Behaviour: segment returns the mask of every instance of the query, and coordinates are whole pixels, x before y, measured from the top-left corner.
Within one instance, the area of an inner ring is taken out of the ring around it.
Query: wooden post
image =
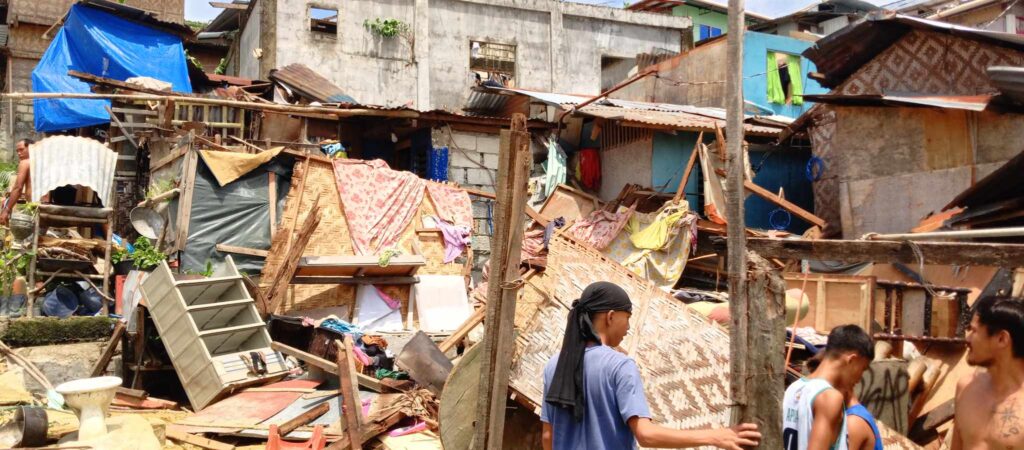
[[[728,282],[729,286],[731,323],[730,334],[730,392],[733,400],[732,423],[757,423],[762,434],[761,448],[768,449],[782,448],[781,421],[781,403],[783,392],[783,356],[782,351],[784,312],[782,305],[785,285],[764,259],[752,254],[749,261],[754,267],[748,268],[747,239],[744,218],[745,168],[743,70],[743,44],[745,24],[744,0],[729,0],[728,16],[729,28],[727,46],[728,66],[726,91],[728,176],[726,181]]]
[[[346,426],[345,434],[349,437],[350,448],[354,450],[362,448],[361,417],[361,401],[358,395],[357,385],[354,381],[355,377],[355,367],[352,347],[353,343],[351,335],[346,335],[343,343],[338,340],[334,341],[337,348],[337,361],[340,395],[339,400]]]
[[[727,250],[727,276],[729,289],[731,322],[731,375],[730,392],[735,406],[732,418],[734,423],[738,423],[750,402],[746,382],[748,371],[746,354],[755,352],[755,349],[746,347],[749,322],[746,283],[746,234],[743,209],[744,191],[743,181],[745,177],[743,147],[744,98],[742,89],[743,73],[744,0],[729,0],[728,11],[727,62],[728,67],[726,92],[727,126],[727,149],[728,169],[726,182]]]
[[[269,207],[270,229],[270,239],[273,240],[273,239],[277,224],[277,178],[275,172],[270,172],[268,175],[268,193]]]
[[[526,129],[526,117],[521,114],[513,114],[511,130],[503,130],[501,134],[495,216],[495,230],[492,242],[493,250],[490,267],[491,280],[489,284],[485,321],[485,333],[482,343],[480,386],[477,408],[478,422],[475,430],[473,449],[500,449],[502,445],[506,402],[508,398],[509,373],[511,362],[509,357],[514,349],[513,327],[514,323],[516,288],[513,283],[519,280],[520,253],[523,236],[523,213],[526,207],[526,190],[531,165],[530,136]]]
[[[685,200],[685,189],[689,179],[698,157],[703,140],[703,131],[701,131],[698,136],[696,142],[682,176],[679,187],[674,199],[675,201],[679,201],[680,199]]]
[[[118,320],[115,325],[112,335],[105,348],[100,358],[95,365],[91,374],[92,377],[99,377],[104,373],[120,342],[126,327],[124,322]]]

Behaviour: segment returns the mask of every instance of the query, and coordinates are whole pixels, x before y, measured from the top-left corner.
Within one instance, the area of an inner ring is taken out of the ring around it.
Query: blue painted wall
[[[787,200],[809,211],[813,211],[813,193],[811,183],[806,179],[805,167],[811,155],[809,150],[782,149],[772,152],[750,151],[751,166],[756,170],[754,183],[776,194],[782,188]],[[693,150],[698,134],[689,132],[680,132],[675,135],[660,133],[654,134],[652,158],[652,183],[654,190],[672,193],[677,192],[683,171]],[[773,228],[770,215],[779,207],[757,196],[749,195],[745,203],[745,220],[748,227],[768,230]],[[698,163],[686,184],[685,195],[692,211],[696,211],[703,215],[703,175]],[[785,230],[795,233],[803,233],[810,225],[793,216]],[[782,223],[786,222],[786,214],[778,212],[776,219]],[[713,141],[713,136],[705,133],[705,143]]]
[[[748,31],[744,35],[744,96],[746,101],[771,110],[776,114],[796,118],[813,105],[806,100],[802,106],[773,104],[768,101],[767,94],[767,78],[765,74],[767,67],[767,52],[772,51],[800,55],[805,50],[813,45],[813,43],[789,37]],[[807,74],[817,70],[815,65],[809,59],[801,58],[802,83],[805,95],[816,94],[825,94],[829,91],[822,87],[818,82],[808,78]]]

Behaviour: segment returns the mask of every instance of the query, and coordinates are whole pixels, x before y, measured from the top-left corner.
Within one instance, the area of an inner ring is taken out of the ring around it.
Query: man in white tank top
[[[810,376],[794,382],[786,391],[783,404],[783,450],[848,450],[845,409],[845,400],[842,392],[855,386],[874,357],[874,345],[870,336],[857,325],[844,325],[833,329],[829,335],[828,343],[820,363]]]

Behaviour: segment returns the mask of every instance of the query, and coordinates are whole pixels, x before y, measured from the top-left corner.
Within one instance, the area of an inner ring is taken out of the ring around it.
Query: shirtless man
[[[969,350],[967,357],[968,364],[986,369],[962,378],[957,384],[952,450],[1001,450],[1024,449],[1024,304],[1021,299],[986,297],[976,302],[972,319],[966,335]]]
[[[12,211],[18,201],[24,192],[27,196],[32,197],[29,190],[31,185],[29,177],[30,175],[29,146],[34,142],[30,139],[23,139],[17,142],[16,147],[17,154],[19,158],[19,163],[15,180],[11,188],[10,194],[0,209],[0,225],[7,225]]]

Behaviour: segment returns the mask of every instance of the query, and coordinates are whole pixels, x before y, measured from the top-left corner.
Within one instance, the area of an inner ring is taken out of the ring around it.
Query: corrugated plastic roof
[[[42,197],[54,189],[67,185],[77,185],[91,188],[105,207],[112,207],[111,196],[115,170],[118,158],[117,153],[98,141],[89,138],[70,136],[51,136],[31,145],[30,174],[32,201],[39,202]]]

